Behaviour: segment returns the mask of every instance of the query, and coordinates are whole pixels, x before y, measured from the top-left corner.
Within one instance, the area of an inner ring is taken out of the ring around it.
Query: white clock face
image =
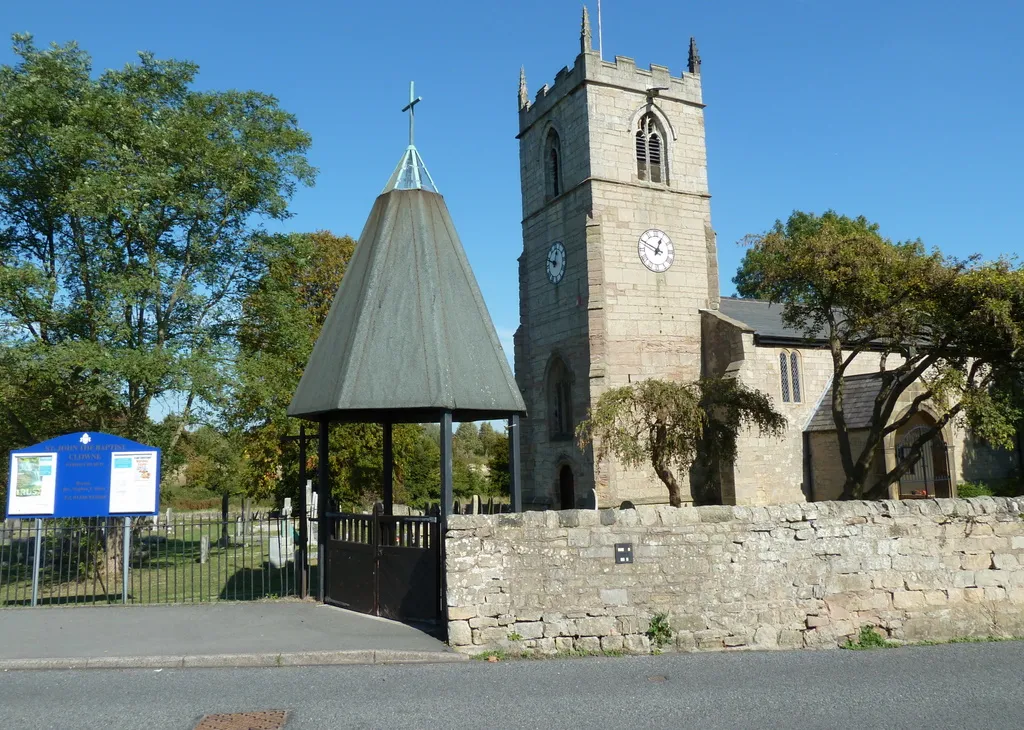
[[[547,256],[546,265],[546,270],[549,280],[554,284],[558,284],[564,276],[566,267],[566,252],[564,246],[561,242],[555,242],[550,248]]]
[[[671,240],[667,234],[657,229],[649,229],[639,236],[638,251],[640,259],[649,270],[658,273],[666,271],[672,264],[674,260],[674,249]]]

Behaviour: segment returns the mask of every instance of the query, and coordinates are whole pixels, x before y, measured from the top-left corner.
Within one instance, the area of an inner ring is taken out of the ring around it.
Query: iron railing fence
[[[301,586],[299,518],[222,516],[212,515],[175,515],[173,519],[134,518],[129,522],[128,572],[124,573],[124,518],[59,519],[35,520],[6,520],[0,523],[0,606],[31,605],[33,592],[33,570],[37,536],[40,544],[37,605],[55,605],[112,603],[161,604],[260,599],[300,595]],[[309,560],[315,564],[317,554],[315,521],[311,521]],[[314,581],[319,571],[310,571]]]

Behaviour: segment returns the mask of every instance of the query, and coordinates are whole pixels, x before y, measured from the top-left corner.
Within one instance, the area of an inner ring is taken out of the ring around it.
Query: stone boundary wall
[[[1024,635],[1024,499],[979,498],[874,502],[829,502],[760,507],[640,507],[634,510],[569,511],[451,517],[446,540],[449,643],[461,652],[474,653],[497,649],[530,649],[543,653],[572,650],[649,652],[647,632],[652,615],[666,613],[675,636],[668,649],[835,647],[870,623],[895,640],[913,641]],[[613,556],[616,543],[633,543],[634,563],[617,565]]]

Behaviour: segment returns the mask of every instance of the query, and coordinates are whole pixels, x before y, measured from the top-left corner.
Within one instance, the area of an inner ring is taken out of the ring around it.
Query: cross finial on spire
[[[414,90],[414,82],[410,81],[410,101],[402,110],[402,112],[409,111],[409,145],[410,147],[414,146],[414,108],[416,104],[423,100],[421,97],[416,97]]]
[[[580,38],[581,46],[581,53],[588,53],[592,51],[592,36],[588,10],[586,5],[583,5],[582,14],[581,34]]]
[[[700,75],[701,62],[695,38],[691,36],[689,48],[688,67],[689,73],[696,75]]]
[[[525,73],[525,67],[521,67],[519,82],[518,97],[519,109],[521,110],[525,108],[529,105],[528,91]]]

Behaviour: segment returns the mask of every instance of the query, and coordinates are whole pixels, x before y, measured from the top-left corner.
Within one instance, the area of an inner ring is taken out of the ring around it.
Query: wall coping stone
[[[448,522],[449,531],[473,530],[484,527],[590,527],[615,525],[621,527],[658,526],[675,526],[692,523],[750,522],[755,523],[775,522],[779,523],[808,522],[820,519],[880,516],[898,517],[915,515],[956,517],[1021,513],[1024,508],[1024,497],[973,497],[975,498],[861,501],[836,501],[748,507],[723,505],[673,507],[666,505],[644,505],[631,509],[588,509],[532,511],[491,515],[451,515]]]

